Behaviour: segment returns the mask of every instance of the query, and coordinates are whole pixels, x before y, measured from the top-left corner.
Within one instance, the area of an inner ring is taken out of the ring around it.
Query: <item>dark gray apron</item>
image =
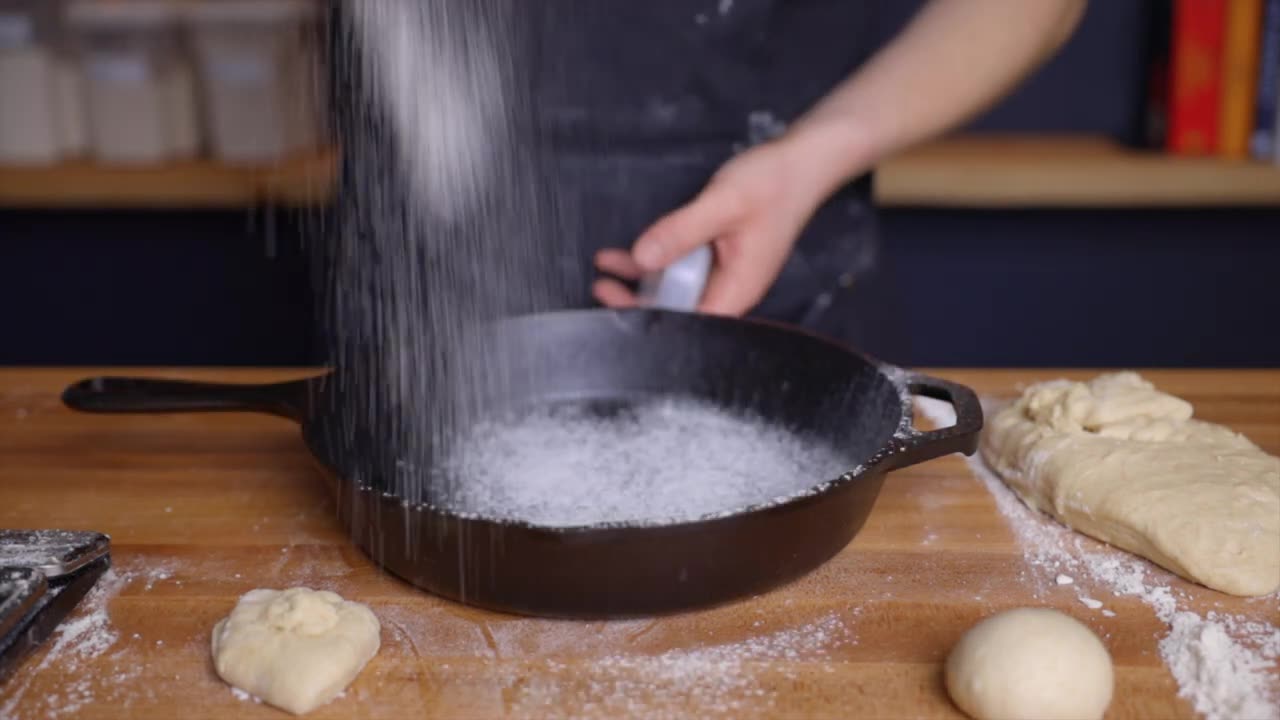
[[[553,184],[575,225],[562,262],[581,268],[600,247],[627,247],[651,222],[693,198],[721,164],[741,150],[776,134],[857,68],[874,48],[874,26],[869,3],[847,0],[537,0],[524,5],[531,13],[535,104],[542,133],[549,141]],[[798,324],[852,342],[862,342],[858,319],[868,312],[849,307],[854,289],[876,264],[877,236],[869,175],[843,188],[820,209],[802,235],[773,289],[752,314]],[[582,273],[573,293],[588,305],[590,273]]]

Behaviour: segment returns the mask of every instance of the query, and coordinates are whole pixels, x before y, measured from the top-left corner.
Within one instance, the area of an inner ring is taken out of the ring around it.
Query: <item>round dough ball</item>
[[[1058,611],[1040,608],[1020,608],[999,613],[978,623],[961,638],[948,657],[945,668],[946,689],[958,707],[976,720],[1101,720],[1111,700],[1114,683],[1112,661],[1102,642],[1085,625]]]

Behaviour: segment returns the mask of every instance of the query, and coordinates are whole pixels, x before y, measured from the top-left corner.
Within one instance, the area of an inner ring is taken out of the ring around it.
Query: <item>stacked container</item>
[[[314,148],[322,135],[318,120],[321,96],[317,57],[316,5],[308,0],[203,0],[193,3],[188,12],[192,37],[201,70],[206,125],[215,157],[223,162],[237,164],[267,164],[298,150]]]
[[[26,165],[53,164],[63,158],[63,142],[59,135],[58,68],[55,32],[57,16],[57,4],[46,0],[0,0],[0,163]]]
[[[132,0],[117,2],[78,0],[68,8],[67,19],[78,48],[84,74],[89,144],[93,155],[99,162],[119,164],[149,164],[193,157],[199,150],[199,128],[193,72],[182,47],[180,34],[181,14],[180,5],[169,0]]]
[[[82,69],[77,57],[75,46],[65,24],[65,2],[59,1],[59,20],[57,27],[55,70],[56,94],[58,109],[58,130],[64,159],[83,156],[88,148],[87,121],[84,104],[85,92]]]

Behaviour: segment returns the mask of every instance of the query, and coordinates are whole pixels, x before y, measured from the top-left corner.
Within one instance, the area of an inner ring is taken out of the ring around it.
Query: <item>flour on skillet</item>
[[[1169,627],[1158,643],[1159,653],[1178,685],[1179,693],[1207,720],[1224,720],[1280,717],[1280,683],[1276,682],[1277,662],[1280,658],[1280,627],[1267,621],[1236,614],[1209,612],[1202,615],[1191,609],[1192,598],[1174,588],[1172,575],[1135,556],[1090,539],[1027,507],[977,455],[966,460],[975,476],[986,486],[1017,540],[1028,565],[1037,595],[1044,598],[1051,593],[1075,593],[1078,601],[1110,618],[1116,613],[1078,587],[1080,578],[1092,581],[1095,595],[1108,591],[1115,597],[1136,597],[1153,610],[1157,618]],[[916,407],[937,426],[955,423],[950,405],[926,398],[917,398]],[[1259,617],[1274,618],[1280,594],[1273,594],[1248,603],[1261,605]],[[989,416],[996,408],[983,407]]]
[[[598,412],[576,405],[548,407],[478,425],[442,468],[456,480],[442,484],[456,488],[445,505],[455,512],[546,526],[569,527],[607,523],[661,524],[694,520],[776,502],[805,492],[852,469],[851,459],[825,444],[748,415],[732,413],[696,400],[667,398]]]

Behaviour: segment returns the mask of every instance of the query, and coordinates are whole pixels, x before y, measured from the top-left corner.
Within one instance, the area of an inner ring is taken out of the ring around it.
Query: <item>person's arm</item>
[[[604,272],[631,279],[666,266],[704,243],[715,242],[717,260],[699,310],[740,316],[758,303],[775,279],[800,232],[823,201],[848,181],[863,174],[885,157],[957,127],[997,101],[1049,57],[1069,38],[1083,13],[1087,0],[931,0],[898,36],[789,128],[780,138],[740,154],[726,164],[696,199],[661,219],[637,239],[631,251],[607,250],[597,255],[597,266]],[[635,297],[618,281],[603,279],[596,283],[595,296],[609,306],[634,305]]]

